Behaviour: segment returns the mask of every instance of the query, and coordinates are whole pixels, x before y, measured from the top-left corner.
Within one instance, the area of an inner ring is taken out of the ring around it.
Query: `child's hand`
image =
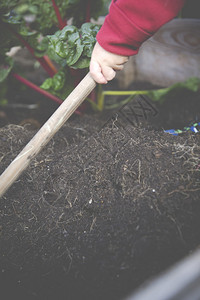
[[[128,61],[128,57],[115,54],[107,51],[100,46],[97,42],[93,50],[93,51],[90,64],[90,72],[94,80],[98,83],[102,84],[106,84],[106,83],[114,78],[116,74],[116,71],[121,70],[123,69],[123,65]]]

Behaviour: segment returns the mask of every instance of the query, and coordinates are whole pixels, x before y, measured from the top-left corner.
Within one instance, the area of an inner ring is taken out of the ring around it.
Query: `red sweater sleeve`
[[[106,17],[103,25],[97,35],[97,41],[104,49],[110,52],[121,55],[129,56],[137,54],[138,50],[142,43],[150,37],[163,25],[175,17],[183,6],[186,0],[112,0],[109,11],[109,13]]]

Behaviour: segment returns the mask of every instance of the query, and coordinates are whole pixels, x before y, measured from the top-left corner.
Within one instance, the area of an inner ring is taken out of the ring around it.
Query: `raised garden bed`
[[[100,114],[86,113],[82,117],[75,115],[69,120],[8,191],[1,200],[1,233],[0,237],[1,277],[1,294],[3,299],[54,299],[105,299],[123,299],[131,291],[148,279],[162,271],[196,249],[200,241],[200,204],[199,200],[200,188],[199,182],[200,158],[200,135],[189,131],[179,136],[174,136],[164,132],[164,129],[181,128],[198,119],[200,109],[199,93],[184,92],[173,95],[163,104],[156,104],[147,98],[137,97],[119,110]],[[8,166],[35,133],[37,129],[27,126],[12,125],[8,123],[0,129],[1,159],[1,172]],[[28,114],[21,119],[29,118]],[[45,120],[48,114],[45,110]],[[51,107],[49,113],[55,108]],[[32,118],[37,118],[33,113]]]
[[[9,189],[0,201],[0,281],[1,285],[0,294],[3,300],[23,299],[34,300],[85,300],[120,300],[145,282],[192,252],[199,246],[200,232],[199,174],[200,170],[200,136],[196,127],[196,133],[189,131],[177,136],[166,133],[164,129],[181,129],[193,122],[200,121],[200,109],[199,92],[194,93],[183,90],[179,93],[173,94],[162,104],[156,103],[145,97],[137,97],[119,109],[119,99],[114,99],[117,109],[95,113],[83,107],[81,116],[75,114],[70,119]],[[49,4],[36,1],[38,10],[28,6],[1,17],[3,49],[7,51],[14,46],[26,46],[30,53],[23,49],[14,55],[14,60],[3,56],[1,74],[1,81],[6,78],[6,85],[1,85],[0,134],[0,173],[6,168],[59,105],[45,98],[37,93],[21,86],[20,82],[38,89],[48,75],[41,70],[42,65],[51,78],[57,71],[49,58],[49,46],[39,47],[40,57],[35,56],[33,41],[30,37],[41,29],[42,36],[51,35],[59,28],[65,30],[66,20],[74,16],[73,21],[79,25],[86,22],[83,28],[87,29],[90,47],[95,41],[95,33],[92,40],[89,22],[91,16],[96,17],[100,14],[100,6],[96,6],[94,1],[70,1],[75,4],[69,16],[68,5],[60,11],[54,0]],[[59,78],[67,79],[57,96],[61,102],[83,75],[81,69],[75,72],[67,67],[63,70],[69,74]],[[189,34],[190,53],[198,59],[193,65],[192,73],[188,72],[191,62],[184,68],[187,76],[199,76],[196,72],[199,61],[198,33],[197,42]],[[124,76],[125,87],[131,90],[152,88],[151,84],[140,82],[129,85],[133,80],[128,74],[130,81]],[[156,70],[154,61],[149,71],[142,70],[152,78],[151,70],[155,70],[156,75],[164,80],[164,85],[158,81],[152,83],[164,86],[169,85],[162,74]],[[66,63],[65,55],[69,55],[71,50],[64,52],[63,61],[53,56],[57,53],[52,48],[50,58],[63,67]],[[79,47],[84,59],[82,67],[88,65],[91,53],[83,51],[90,48]],[[16,6],[3,0],[2,5],[6,13]],[[116,80],[104,89],[123,89]],[[68,66],[76,65],[81,57],[75,55],[76,60],[67,59]],[[78,35],[79,44],[83,42],[83,32],[72,28]],[[129,64],[132,76],[141,75]],[[181,46],[175,49],[178,56],[186,48]],[[54,91],[47,85],[45,91],[55,92],[58,88],[57,84]],[[31,11],[32,21],[26,17]],[[84,8],[76,10],[78,3]],[[156,65],[162,67],[165,59],[161,59],[162,63]],[[70,38],[63,41],[66,47]],[[96,96],[92,94],[90,99],[91,103]],[[41,63],[40,67],[36,64],[36,59]],[[192,34],[196,32],[196,21],[195,30],[191,29]],[[36,32],[31,30],[36,24]],[[56,76],[54,83],[59,82]],[[30,32],[26,29],[30,24]],[[172,56],[164,54],[164,58]]]

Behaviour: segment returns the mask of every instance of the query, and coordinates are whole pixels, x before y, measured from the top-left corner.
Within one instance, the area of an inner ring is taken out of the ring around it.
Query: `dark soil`
[[[200,243],[200,135],[189,132],[178,136],[168,135],[163,129],[180,128],[199,118],[200,106],[199,93],[191,94],[184,93],[172,96],[163,105],[155,104],[148,98],[136,97],[132,102],[115,112],[105,112],[101,114],[87,113],[81,117],[74,114],[69,120],[6,193],[0,202],[1,230],[0,236],[1,284],[1,297],[5,300],[17,299],[40,300],[77,300],[81,299],[94,300],[123,299],[131,291],[148,279],[156,275],[198,247]],[[7,125],[0,130],[1,159],[0,172],[4,170],[37,131],[27,124],[23,126],[9,124],[8,111],[4,112],[7,118]],[[28,114],[23,119],[31,119]],[[37,119],[34,113],[31,118]],[[54,110],[53,106],[48,113]]]

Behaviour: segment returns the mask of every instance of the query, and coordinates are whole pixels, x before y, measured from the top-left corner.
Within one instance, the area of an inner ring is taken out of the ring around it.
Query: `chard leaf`
[[[78,30],[76,27],[71,25],[72,26],[67,26],[65,27],[61,30],[56,32],[54,35],[48,36],[49,40],[49,49],[51,49],[51,53],[55,52],[56,54],[57,55],[66,60],[66,65],[71,66],[77,62],[81,55],[83,51],[83,46],[81,42]]]
[[[0,39],[1,43],[0,50],[0,56],[1,54],[3,58],[6,54],[6,52],[9,52],[11,48],[15,46],[19,46],[20,44],[20,43],[16,38],[15,36],[11,35],[11,34],[5,23],[1,22],[0,23],[0,29],[1,27],[0,34]]]
[[[90,23],[84,23],[81,27],[80,32],[81,40],[84,47],[83,55],[89,57],[87,58],[91,58],[92,51],[95,43],[96,43],[96,36],[101,26]]]
[[[152,90],[148,92],[149,97],[153,99],[155,101],[161,101],[165,100],[166,96],[168,96],[171,92],[175,92],[182,89],[186,89],[195,92],[197,92],[200,87],[200,78],[194,77],[192,77],[183,82],[179,82],[167,88],[160,89],[156,90]]]
[[[70,0],[68,1],[70,5],[68,7],[67,16],[68,18],[73,16],[73,24],[79,27],[85,22],[86,12],[88,5],[88,0]],[[102,15],[103,3],[104,5],[105,0],[94,0],[90,1],[90,15],[93,19],[97,19],[98,16]]]
[[[10,72],[13,66],[13,61],[11,57],[6,57],[4,63],[3,62],[0,66],[0,83],[4,81],[6,79]]]
[[[65,64],[73,68],[85,68],[89,66],[91,56],[93,47],[96,42],[96,35],[100,27],[100,26],[90,23],[84,23],[80,29],[77,29],[74,25],[64,27],[62,30],[58,31],[53,35],[48,36],[49,41],[49,45],[48,50],[51,54],[51,58],[54,58],[54,52],[56,56],[55,59],[56,62],[58,56],[65,61]]]
[[[66,67],[63,70],[62,68],[51,78],[47,78],[40,87],[45,90],[55,95],[64,100],[70,93],[73,89],[73,83],[70,75],[68,69],[67,70]]]
[[[48,90],[48,92],[51,88],[53,83],[51,82],[53,81],[52,78],[47,78],[42,84],[40,87],[45,90]]]
[[[81,69],[89,67],[90,62],[90,58],[86,57],[81,57],[72,67],[75,69]]]
[[[58,28],[58,22],[55,11],[54,11],[51,0],[46,1],[36,0],[18,1],[16,0],[14,5],[18,4],[15,10],[17,13],[22,15],[29,14],[33,14],[35,17],[35,22],[31,25],[33,29],[39,31],[44,35],[48,35],[54,33]],[[86,17],[86,13],[88,2],[88,0],[56,0],[56,4],[59,9],[59,11],[63,20],[68,20],[73,18],[73,25],[80,27],[85,21]],[[95,19],[102,14],[102,10],[105,0],[92,0],[89,9],[91,18]],[[3,0],[5,3],[7,1]]]
[[[35,48],[33,49],[35,50],[34,53],[37,57],[41,57],[43,56],[47,53],[48,49],[48,40],[45,36],[44,38],[42,38],[40,42],[37,39],[37,43]]]
[[[3,21],[1,24],[2,28],[3,28],[3,32],[0,31],[0,36],[2,43],[0,52],[2,52],[2,47],[3,49],[4,54],[5,53],[10,50],[11,47],[14,46],[21,44],[23,46],[24,46],[22,42],[16,37],[18,33],[23,39],[25,41],[34,49],[35,53],[35,55],[41,57],[46,54],[48,43],[46,39],[42,37],[40,33],[34,30],[32,30],[27,26],[26,25],[24,20],[19,16],[15,16],[10,17],[11,14],[7,14],[7,16],[4,16]],[[12,38],[10,38],[10,35],[12,35]],[[7,45],[7,50],[6,48]]]
[[[54,90],[57,91],[58,91],[62,90],[66,82],[66,74],[62,71],[61,71],[56,74],[55,75],[52,79],[52,85],[54,86]]]
[[[10,10],[12,10],[19,2],[19,0],[1,0],[0,3],[0,15],[5,15],[5,14],[10,12]]]
[[[101,26],[90,23],[84,23],[79,31],[80,33],[80,39],[83,46],[83,51],[81,56],[78,61],[74,64],[71,66],[76,69],[78,68],[81,69],[89,67],[90,60],[92,53],[93,48],[96,42],[96,35],[100,28],[100,27]]]

